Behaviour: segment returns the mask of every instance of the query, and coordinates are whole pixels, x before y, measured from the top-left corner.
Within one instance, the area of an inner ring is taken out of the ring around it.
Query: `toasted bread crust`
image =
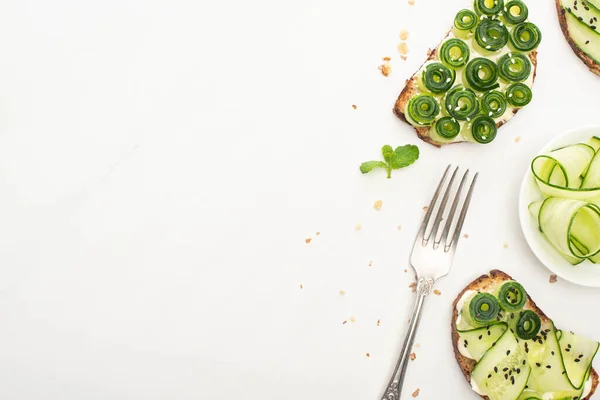
[[[581,50],[573,40],[571,37],[569,32],[565,15],[566,11],[561,5],[559,0],[555,0],[558,18],[561,29],[568,43],[572,49],[575,54],[581,59],[590,70],[592,72],[600,76],[600,66],[592,59],[584,53]]]
[[[409,100],[417,93],[417,86],[416,73],[421,69],[422,65],[406,82],[405,87],[404,87],[395,103],[393,111],[400,119],[412,126],[408,121],[404,113]],[[423,127],[414,127],[419,138],[424,141],[438,147],[444,145],[465,142],[461,140],[449,143],[443,143],[435,141],[430,135],[430,127],[425,126]],[[537,51],[533,50],[529,55],[529,58],[533,66],[533,82],[535,80],[537,69]],[[424,61],[423,65],[436,57],[437,49],[439,48],[439,44],[435,49],[429,51],[428,58]],[[517,114],[520,108],[513,108],[512,111],[513,116]],[[500,121],[497,125],[498,129],[506,122]],[[450,32],[449,30],[440,43],[441,44],[448,36]]]
[[[470,359],[463,356],[458,349],[459,338],[459,334],[456,328],[456,320],[458,316],[458,312],[456,309],[456,305],[465,292],[469,290],[485,290],[490,287],[506,281],[513,280],[509,275],[499,270],[493,270],[487,275],[482,275],[465,287],[457,296],[452,305],[453,311],[451,323],[452,341],[455,357],[467,381],[470,383],[471,379],[471,374],[476,364],[475,360]],[[544,322],[550,320],[535,303],[528,294],[527,296],[527,307],[537,313]],[[592,368],[591,372],[592,384],[592,388],[588,396],[580,400],[589,400],[594,393],[598,385],[599,379],[597,372]],[[480,396],[484,399],[489,400],[488,396]]]

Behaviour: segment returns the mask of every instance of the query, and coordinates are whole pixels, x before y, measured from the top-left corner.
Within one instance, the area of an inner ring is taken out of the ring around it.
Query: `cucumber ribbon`
[[[544,199],[530,204],[528,208],[537,220],[540,230],[554,247],[566,260],[575,265],[587,259],[595,263],[600,263],[600,152],[600,138],[593,137],[588,144],[581,143],[568,146],[537,156],[531,164],[531,170]]]

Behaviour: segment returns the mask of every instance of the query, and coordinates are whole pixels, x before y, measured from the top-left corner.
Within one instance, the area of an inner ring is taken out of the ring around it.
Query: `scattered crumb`
[[[377,326],[380,326],[380,319],[378,319],[377,322]]]
[[[373,260],[369,261],[368,266],[371,267],[372,265],[372,261]]]
[[[549,283],[556,283],[557,281],[557,275],[553,275],[555,274],[551,275],[550,275],[549,279]]]
[[[404,269],[404,273],[407,273],[407,269]]]
[[[414,346],[414,347],[419,348],[420,348],[420,344],[418,343],[417,342]]]
[[[427,54],[429,58],[433,53],[434,49],[429,48]]]
[[[347,324],[347,320],[345,320],[341,323],[343,324]]]
[[[345,295],[345,291],[341,290],[339,291],[339,295],[343,295],[341,296]]]
[[[397,47],[398,52],[402,55],[406,55],[407,54],[409,50],[408,49],[408,45],[404,42],[403,42],[397,45]]]
[[[415,4],[415,0],[408,0],[408,4],[410,5],[414,5]]]
[[[387,77],[390,75],[391,71],[391,66],[387,60],[384,64],[381,64],[378,68],[383,76]]]
[[[416,355],[414,352],[410,354],[410,359],[414,361],[416,359]]]
[[[312,240],[312,238],[306,238],[305,241],[306,244],[309,244]]]
[[[441,295],[441,291],[440,291],[437,289],[436,289],[432,292],[436,295],[439,296]]]
[[[412,393],[412,397],[415,398],[419,395],[420,389],[418,388]]]
[[[519,136],[518,136],[514,139],[515,143],[517,143],[521,141],[521,137]]]
[[[370,357],[370,353],[366,353],[366,357]]]
[[[400,58],[404,61],[408,60],[407,59],[407,56],[405,55],[400,55]]]
[[[469,236],[468,234],[464,234],[463,236],[466,240],[467,238],[468,240]]]
[[[318,230],[316,233],[316,236],[319,236],[320,234],[320,233]]]
[[[391,57],[386,57],[388,56],[382,58],[382,60],[386,62],[387,62],[391,61]]]
[[[427,211],[428,210],[428,206],[424,206],[423,209],[423,211]]]
[[[508,244],[506,243],[505,242],[503,246],[505,250],[506,249],[508,248]]]
[[[352,105],[352,108],[356,110],[357,108],[357,106],[356,105]]]
[[[399,224],[397,227],[397,231],[398,229],[400,231],[402,228],[401,224],[400,226]]]
[[[375,200],[374,207],[376,210],[380,210],[382,207],[382,200],[377,200],[376,202]]]
[[[301,283],[300,285],[300,289],[303,289],[303,285]]]
[[[417,284],[416,282],[412,282],[408,287],[412,289],[412,292],[416,292],[416,288]]]
[[[400,39],[404,41],[408,39],[409,35],[409,31],[405,29],[402,29],[399,35]]]
[[[356,320],[354,316],[352,315],[350,318],[350,322],[352,323],[356,322]]]
[[[355,230],[361,230],[362,226],[361,224],[358,224],[355,226]]]

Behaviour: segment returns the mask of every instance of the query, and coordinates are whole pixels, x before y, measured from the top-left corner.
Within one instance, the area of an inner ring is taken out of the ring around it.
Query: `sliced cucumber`
[[[590,140],[588,144],[592,147],[593,147],[597,153],[600,148],[600,137],[594,136],[590,139]]]
[[[590,163],[595,154],[594,148],[586,144],[578,144],[567,146],[539,156],[534,159],[531,166],[534,176],[542,193],[547,197],[551,196],[582,200],[590,199],[600,196],[600,188],[580,188],[583,174],[587,171]]]
[[[527,354],[528,361],[531,366],[531,373],[528,383],[528,388],[538,393],[546,393],[550,392],[555,395],[550,398],[558,399],[578,397],[582,394],[582,388],[573,387],[569,379],[566,374],[563,360],[553,324],[550,320],[542,323],[541,333],[535,341],[532,340],[520,342]]]
[[[491,347],[477,364],[472,372],[471,378],[476,384],[480,391],[491,400],[517,400],[523,391],[527,383],[531,370],[530,366],[526,361],[526,355],[521,348],[515,337],[510,330],[506,330],[498,341],[495,346]]]
[[[582,201],[551,197],[543,201],[541,205],[531,205],[530,210],[539,210],[537,217],[540,230],[554,247],[563,255],[574,258],[585,258],[595,256],[600,250],[600,215],[600,208],[593,204]]]
[[[589,375],[593,359],[598,351],[599,343],[593,340],[564,331],[560,339],[559,343],[562,354],[567,375],[573,386],[577,388],[582,388]]]
[[[524,390],[520,397],[519,396],[518,400],[543,400],[543,397],[536,392],[528,389],[527,389],[525,390]]]
[[[587,169],[582,182],[581,188],[584,189],[596,188],[600,187],[600,152],[597,152],[590,163],[588,169]]]
[[[566,11],[564,15],[567,23],[568,34],[579,49],[598,64],[600,64],[600,34],[586,25],[570,12]]]
[[[584,0],[560,0],[561,4],[567,11],[572,13],[579,21],[589,27],[591,29],[595,29],[591,27],[600,27],[597,21],[600,17],[600,12],[593,4],[588,1]]]
[[[506,323],[499,323],[486,327],[479,328],[472,330],[459,332],[459,339],[458,346],[462,346],[470,355],[470,358],[475,360],[478,362],[483,356],[502,335],[508,328]]]

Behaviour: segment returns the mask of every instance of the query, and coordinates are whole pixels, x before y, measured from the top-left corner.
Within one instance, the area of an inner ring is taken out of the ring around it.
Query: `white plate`
[[[530,168],[528,168],[522,183],[519,198],[519,214],[522,230],[528,244],[535,255],[548,269],[565,280],[584,286],[600,287],[600,265],[594,264],[587,260],[576,266],[571,265],[559,254],[540,232],[537,222],[528,209],[528,204],[543,198],[536,183]],[[585,126],[568,131],[558,136],[541,149],[540,154],[568,145],[582,142],[587,143],[592,135],[600,136],[600,126]]]

